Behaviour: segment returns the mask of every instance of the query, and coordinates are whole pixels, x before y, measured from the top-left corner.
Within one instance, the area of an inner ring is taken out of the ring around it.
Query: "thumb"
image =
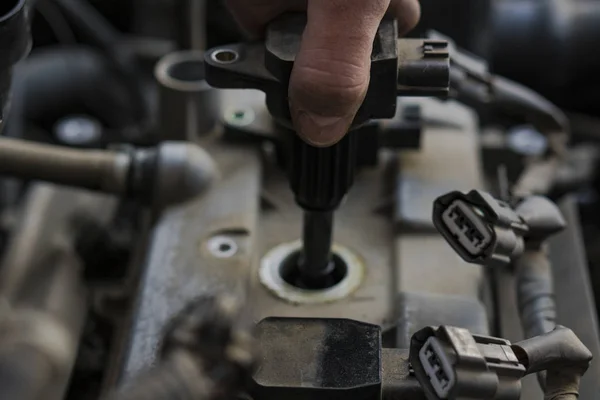
[[[370,61],[373,43],[378,27],[390,4],[390,0],[308,0],[308,21],[303,37],[300,50],[295,62],[291,77],[289,90],[290,106],[295,127],[298,133],[305,141],[316,146],[330,146],[339,141],[346,133],[367,92],[370,76]]]

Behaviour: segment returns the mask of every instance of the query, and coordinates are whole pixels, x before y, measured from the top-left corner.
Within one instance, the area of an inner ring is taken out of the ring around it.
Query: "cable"
[[[121,33],[92,6],[85,0],[53,0],[68,19],[80,30],[91,39],[94,44],[106,51],[113,52],[118,46],[122,37]],[[39,3],[45,2],[43,0]]]
[[[55,4],[63,11],[64,15],[96,45],[102,49],[114,62],[115,67],[121,72],[135,97],[134,102],[139,130],[146,131],[150,125],[150,111],[148,102],[145,95],[145,88],[139,76],[139,72],[135,66],[135,57],[131,52],[127,51],[127,47],[122,45],[125,40],[123,36],[107,19],[85,0],[54,0]]]
[[[48,0],[42,0],[35,3],[35,8],[38,13],[47,23],[59,43],[64,44],[75,44],[77,41],[75,35],[66,18],[56,4]]]

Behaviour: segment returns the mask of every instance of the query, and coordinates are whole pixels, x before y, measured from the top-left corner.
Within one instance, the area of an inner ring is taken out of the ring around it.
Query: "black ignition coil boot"
[[[444,237],[456,252],[467,262],[493,266],[508,264],[513,258],[522,254],[524,247],[524,237],[529,229],[525,222],[509,205],[494,198],[489,193],[474,190],[465,195],[460,192],[452,192],[439,198],[434,202],[433,213],[433,221],[436,228]]]
[[[521,379],[525,374],[526,368],[518,359],[507,340],[471,334],[467,329],[443,326],[439,328],[428,327],[414,334],[411,341],[409,358],[415,374],[423,389],[428,400],[477,398],[509,400],[519,400],[521,390]]]
[[[26,0],[2,0],[0,3],[0,131],[6,116],[9,103],[12,72],[13,66],[20,60],[27,55],[31,47],[31,39],[27,14]]]

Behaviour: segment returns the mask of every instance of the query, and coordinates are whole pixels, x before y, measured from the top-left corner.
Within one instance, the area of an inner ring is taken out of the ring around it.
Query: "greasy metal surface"
[[[250,293],[257,320],[270,316],[317,317],[328,317],[347,318],[387,326],[393,321],[393,283],[392,274],[393,234],[389,216],[377,213],[377,207],[382,203],[386,185],[385,164],[379,167],[362,171],[356,178],[356,182],[344,203],[335,214],[334,243],[349,249],[361,259],[365,266],[365,276],[362,284],[348,297],[339,301],[326,304],[300,307],[276,297],[260,283],[255,268],[252,278],[252,287]],[[273,166],[266,171],[262,189],[270,201],[269,207],[261,210],[259,240],[256,255],[262,255],[280,244],[297,240],[301,235],[302,210],[296,205],[286,177],[277,167]]]
[[[365,264],[365,275],[361,285],[346,298],[325,304],[299,305],[278,298],[259,281],[260,259],[270,250],[282,244],[297,241],[301,235],[302,210],[295,204],[286,175],[267,157],[261,182],[260,157],[249,142],[238,147],[231,144],[212,144],[207,149],[214,158],[221,173],[221,179],[214,184],[204,197],[167,211],[157,223],[147,260],[131,328],[130,351],[123,366],[125,378],[152,363],[164,324],[188,301],[204,292],[225,291],[242,295],[249,282],[248,298],[255,321],[272,316],[332,318],[347,318],[379,325],[386,329],[396,323],[396,290],[461,295],[477,300],[481,273],[480,268],[464,264],[431,228],[425,233],[403,231],[399,238],[395,238],[393,221],[385,207],[393,193],[396,161],[391,157],[383,157],[380,166],[361,170],[351,191],[335,217],[334,242],[351,250]],[[453,122],[462,121],[462,127],[437,128],[425,127],[424,132],[423,151],[402,155],[401,163],[401,177],[430,187],[440,184],[440,190],[412,201],[413,206],[432,205],[435,196],[444,193],[448,189],[469,189],[480,186],[474,117],[464,108],[452,103],[445,104],[427,100],[422,102],[424,114],[440,119],[440,114]],[[262,116],[257,102],[265,97],[255,91],[234,91],[225,92],[224,110],[252,109]],[[211,238],[224,235],[235,238],[239,251],[231,258],[215,258],[205,246]],[[404,228],[412,221],[403,217]]]
[[[489,325],[485,308],[478,299],[466,296],[446,295],[431,293],[401,293],[397,301],[398,309],[397,341],[396,346],[400,348],[408,348],[410,344],[410,337],[425,326],[444,325],[462,327],[468,329],[474,334],[487,334]]]
[[[158,221],[152,238],[131,327],[130,349],[123,366],[124,378],[138,372],[153,362],[157,346],[166,323],[188,302],[201,294],[222,291],[241,296],[245,295],[250,267],[255,258],[255,244],[256,226],[260,195],[260,165],[258,152],[250,146],[237,146],[206,143],[206,148],[214,158],[220,171],[220,177],[202,197],[166,211]],[[208,248],[211,239],[223,235],[235,240],[238,250],[232,257],[226,258],[215,257]]]
[[[30,189],[25,205],[26,212],[14,235],[14,239],[10,243],[11,247],[3,261],[2,276],[0,283],[0,293],[12,302],[26,304],[32,298],[27,295],[27,290],[31,290],[26,283],[31,276],[44,272],[47,266],[44,262],[59,246],[72,245],[73,235],[79,218],[92,218],[96,221],[102,222],[107,220],[112,214],[116,201],[108,196],[94,194],[86,191],[64,188],[48,184],[37,184]]]
[[[420,150],[402,152],[400,159],[400,172],[397,184],[397,201],[396,218],[400,233],[396,241],[396,254],[395,263],[398,267],[397,286],[399,291],[432,293],[465,296],[478,300],[482,275],[481,267],[469,265],[462,261],[440,235],[434,230],[431,220],[433,203],[436,197],[444,194],[448,190],[469,190],[482,187],[481,167],[478,153],[477,120],[473,113],[465,107],[453,102],[444,103],[428,100],[424,100],[422,110],[424,119],[448,120],[455,126],[426,127],[423,133],[423,144]]]
[[[382,400],[425,400],[426,398],[420,385],[410,370],[409,361],[409,351],[402,349],[386,349],[382,349],[382,377],[383,381],[382,396]]]
[[[82,277],[81,265],[74,251],[74,242],[79,232],[80,222],[87,218],[103,225],[111,219],[117,202],[110,197],[73,189],[69,189],[47,184],[34,184],[28,193],[23,212],[0,271],[0,295],[6,299],[19,318],[26,318],[27,313],[37,313],[31,321],[42,324],[37,327],[40,331],[37,339],[32,326],[22,334],[34,341],[39,340],[38,348],[46,353],[48,359],[57,369],[49,380],[51,384],[45,387],[45,400],[63,399],[78,347],[80,334],[86,313],[87,292]]]

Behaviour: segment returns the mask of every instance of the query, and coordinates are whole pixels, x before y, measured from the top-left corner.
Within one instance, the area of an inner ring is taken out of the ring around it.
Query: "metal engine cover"
[[[456,103],[424,99],[415,101],[421,104],[425,122],[421,149],[402,152],[383,151],[378,166],[362,169],[345,202],[337,213],[334,238],[338,255],[343,256],[353,265],[352,276],[328,291],[309,292],[294,288],[284,282],[269,282],[269,264],[287,247],[297,246],[301,231],[301,211],[295,203],[284,174],[259,146],[227,143],[223,141],[208,141],[203,144],[219,164],[221,178],[205,196],[163,213],[156,225],[147,258],[126,346],[129,350],[122,367],[123,378],[128,378],[152,363],[165,323],[190,300],[203,293],[223,291],[236,294],[245,299],[257,321],[274,316],[347,318],[381,326],[385,331],[398,327],[398,343],[406,343],[403,338],[424,325],[459,324],[481,334],[487,334],[487,318],[480,296],[483,275],[481,269],[462,262],[435,231],[431,219],[431,208],[435,198],[449,190],[482,188],[476,118],[470,110]],[[224,118],[240,109],[267,128],[271,126],[265,116],[264,95],[254,91],[224,90]],[[435,311],[449,301],[468,305]],[[419,304],[430,308],[427,314],[419,313]],[[430,295],[434,295],[431,302],[421,302]],[[243,117],[239,123],[252,123]]]

